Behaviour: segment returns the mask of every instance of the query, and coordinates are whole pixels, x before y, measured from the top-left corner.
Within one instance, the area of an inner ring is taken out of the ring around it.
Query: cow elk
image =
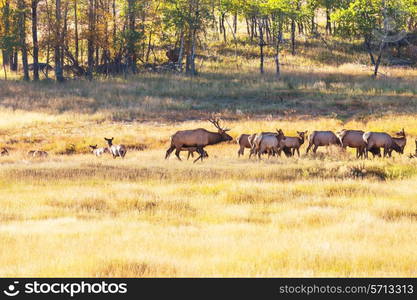
[[[117,157],[119,157],[124,158],[126,154],[127,150],[126,146],[124,145],[113,145],[113,143],[114,137],[110,138],[103,138],[107,141],[108,145],[109,152],[111,153],[114,159]]]
[[[404,149],[407,141],[405,132],[403,127],[403,129],[400,132],[396,133],[397,137],[392,137],[393,142],[398,145],[400,149],[401,149],[399,153],[402,154],[404,153]],[[389,151],[392,152],[392,149]]]
[[[214,145],[219,143],[233,140],[233,138],[226,133],[231,129],[222,128],[219,124],[220,120],[218,119],[210,118],[209,121],[211,123],[218,129],[218,132],[211,132],[205,129],[201,128],[190,130],[186,130],[178,131],[173,135],[171,137],[171,144],[169,148],[166,152],[165,160],[167,159],[174,150],[176,150],[175,154],[178,159],[181,160],[179,155],[182,148],[195,147],[200,156],[194,160],[194,163],[201,159],[202,162],[205,156],[204,147],[211,145]]]
[[[298,157],[300,157],[300,154],[299,149],[303,144],[305,140],[305,136],[306,136],[308,131],[302,131],[304,132],[297,131],[298,137],[285,137],[280,141],[279,148],[279,154],[281,153],[280,152],[286,148],[290,150],[293,157],[295,155],[295,151],[297,151]]]
[[[363,158],[366,146],[366,144],[364,140],[363,141],[363,136],[364,132],[360,130],[347,130],[343,129],[338,133],[337,134],[340,140],[341,144],[344,149],[346,149],[346,147],[355,148],[356,150],[356,158]],[[372,150],[375,157],[376,154],[374,152],[378,150]]]
[[[284,138],[284,134],[280,128],[277,132],[278,133],[270,134],[262,134],[260,135],[259,148],[257,152],[259,160],[261,158],[261,154],[268,153],[268,158],[272,155],[276,155],[274,154],[278,153],[280,141]]]
[[[254,135],[245,134],[241,134],[236,140],[239,146],[238,155],[239,158],[241,156],[239,155],[244,155],[244,151],[246,147],[247,148],[251,149],[251,142],[249,141],[249,137],[254,136]]]
[[[384,132],[367,132],[363,134],[363,140],[364,140],[366,144],[365,157],[368,158],[368,151],[373,148],[383,148],[384,150],[383,155],[384,157],[388,156],[391,157],[392,150],[396,150],[394,151],[401,153],[401,148],[395,143],[390,135]]]
[[[331,131],[314,131],[310,134],[309,139],[309,145],[306,151],[307,154],[313,145],[314,146],[313,151],[315,154],[319,146],[327,146],[334,145],[341,146],[341,142],[337,136]]]

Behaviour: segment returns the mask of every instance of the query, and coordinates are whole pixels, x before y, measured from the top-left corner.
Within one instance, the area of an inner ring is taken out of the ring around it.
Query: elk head
[[[395,134],[401,137],[405,137],[406,135],[404,129],[405,128],[401,128],[403,129]]]
[[[309,130],[302,132],[297,131],[297,135],[298,134],[300,138],[304,140],[306,135],[307,135],[308,131]]]
[[[113,142],[114,137],[110,138],[104,138],[107,142],[109,146],[112,146],[113,145],[112,140]]]
[[[89,145],[89,147],[93,150],[97,149],[97,144],[95,145]]]
[[[218,130],[219,135],[220,134],[223,141],[230,141],[234,139],[229,135],[225,132],[230,131],[230,129],[224,128],[222,128],[219,124],[220,120],[217,118],[211,118],[207,120],[212,123]]]

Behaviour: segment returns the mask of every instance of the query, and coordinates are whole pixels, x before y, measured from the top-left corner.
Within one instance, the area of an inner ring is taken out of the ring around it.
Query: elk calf
[[[280,141],[279,148],[279,153],[285,148],[289,148],[292,153],[293,157],[295,155],[295,151],[297,151],[298,157],[300,157],[300,154],[299,149],[303,144],[305,140],[305,137],[308,131],[301,132],[297,131],[297,132],[299,136],[297,137],[282,137],[284,138]]]
[[[106,147],[102,147],[98,148],[96,143],[96,145],[89,145],[90,149],[91,147],[92,153],[98,157],[104,154],[104,153],[108,153],[109,151],[110,150]]]
[[[117,157],[119,157],[124,158],[126,154],[127,150],[126,146],[124,145],[113,145],[113,143],[114,137],[110,138],[103,138],[107,141],[108,145],[109,152],[111,153],[114,159]]]

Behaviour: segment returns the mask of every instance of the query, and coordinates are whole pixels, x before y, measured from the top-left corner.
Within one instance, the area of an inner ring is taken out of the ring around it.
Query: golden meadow
[[[263,78],[256,73],[257,61],[225,57],[219,62],[204,62],[201,76],[192,78],[167,74],[144,73],[130,78],[112,78],[93,81],[70,81],[61,86],[47,80],[38,84],[15,81],[0,81],[0,147],[9,148],[10,156],[0,157],[0,275],[5,276],[121,276],[125,277],[174,276],[417,276],[417,159],[407,158],[415,149],[414,140],[417,136],[417,70],[383,67],[381,79],[370,79],[369,69],[356,62],[343,64],[315,62],[315,68],[309,59],[285,55],[282,80],[277,81],[271,70]],[[202,163],[193,164],[192,160],[180,162],[173,157],[165,162],[164,157],[171,136],[176,130],[200,127],[215,130],[205,119],[213,112],[221,115],[232,136],[280,128],[288,135],[294,135],[297,130],[326,130],[355,129],[385,131],[392,134],[404,127],[409,140],[404,155],[394,154],[392,159],[356,160],[353,151],[320,148],[317,155],[305,155],[305,143],[302,148],[302,157],[261,159],[237,158],[238,146],[234,143],[206,147],[210,157]],[[105,145],[104,136],[129,146],[126,159],[112,159],[109,154],[98,158],[89,152],[89,144]],[[33,149],[46,150],[50,155],[45,159],[29,159],[25,153]]]

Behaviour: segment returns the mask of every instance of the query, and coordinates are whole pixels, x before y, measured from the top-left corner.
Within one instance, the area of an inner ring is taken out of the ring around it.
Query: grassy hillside
[[[270,56],[267,61],[268,73],[260,77],[255,56],[234,58],[235,49],[218,46],[217,52],[197,61],[203,73],[194,78],[171,74],[144,72],[129,78],[101,78],[94,81],[70,80],[61,85],[45,80],[39,83],[27,83],[19,81],[0,81],[0,146],[9,148],[10,156],[0,157],[0,275],[12,276],[255,276],[416,276],[417,206],[416,202],[417,160],[408,158],[408,154],[415,152],[414,140],[417,136],[417,70],[383,66],[380,79],[370,79],[370,68],[363,66],[367,56],[352,46],[352,51],[340,52],[335,41],[331,49],[320,48],[317,44],[299,46],[297,57],[284,53],[282,78],[277,80],[272,72],[273,62]],[[205,148],[211,156],[201,164],[164,158],[170,137],[176,130],[202,127],[215,130],[206,120],[213,112],[223,117],[224,124],[231,128],[231,136],[280,128],[288,135],[294,135],[297,130],[339,130],[343,128],[383,131],[393,134],[404,127],[408,138],[405,154],[388,159],[356,160],[352,151],[319,148],[318,155],[305,155],[306,144],[302,146],[302,157],[261,159],[236,158],[238,147],[234,142]],[[98,158],[89,153],[88,144],[104,145],[104,136],[115,137],[115,143],[125,143],[129,148],[126,159],[113,159],[108,155]],[[48,150],[49,158],[31,159],[25,154],[31,149]]]

